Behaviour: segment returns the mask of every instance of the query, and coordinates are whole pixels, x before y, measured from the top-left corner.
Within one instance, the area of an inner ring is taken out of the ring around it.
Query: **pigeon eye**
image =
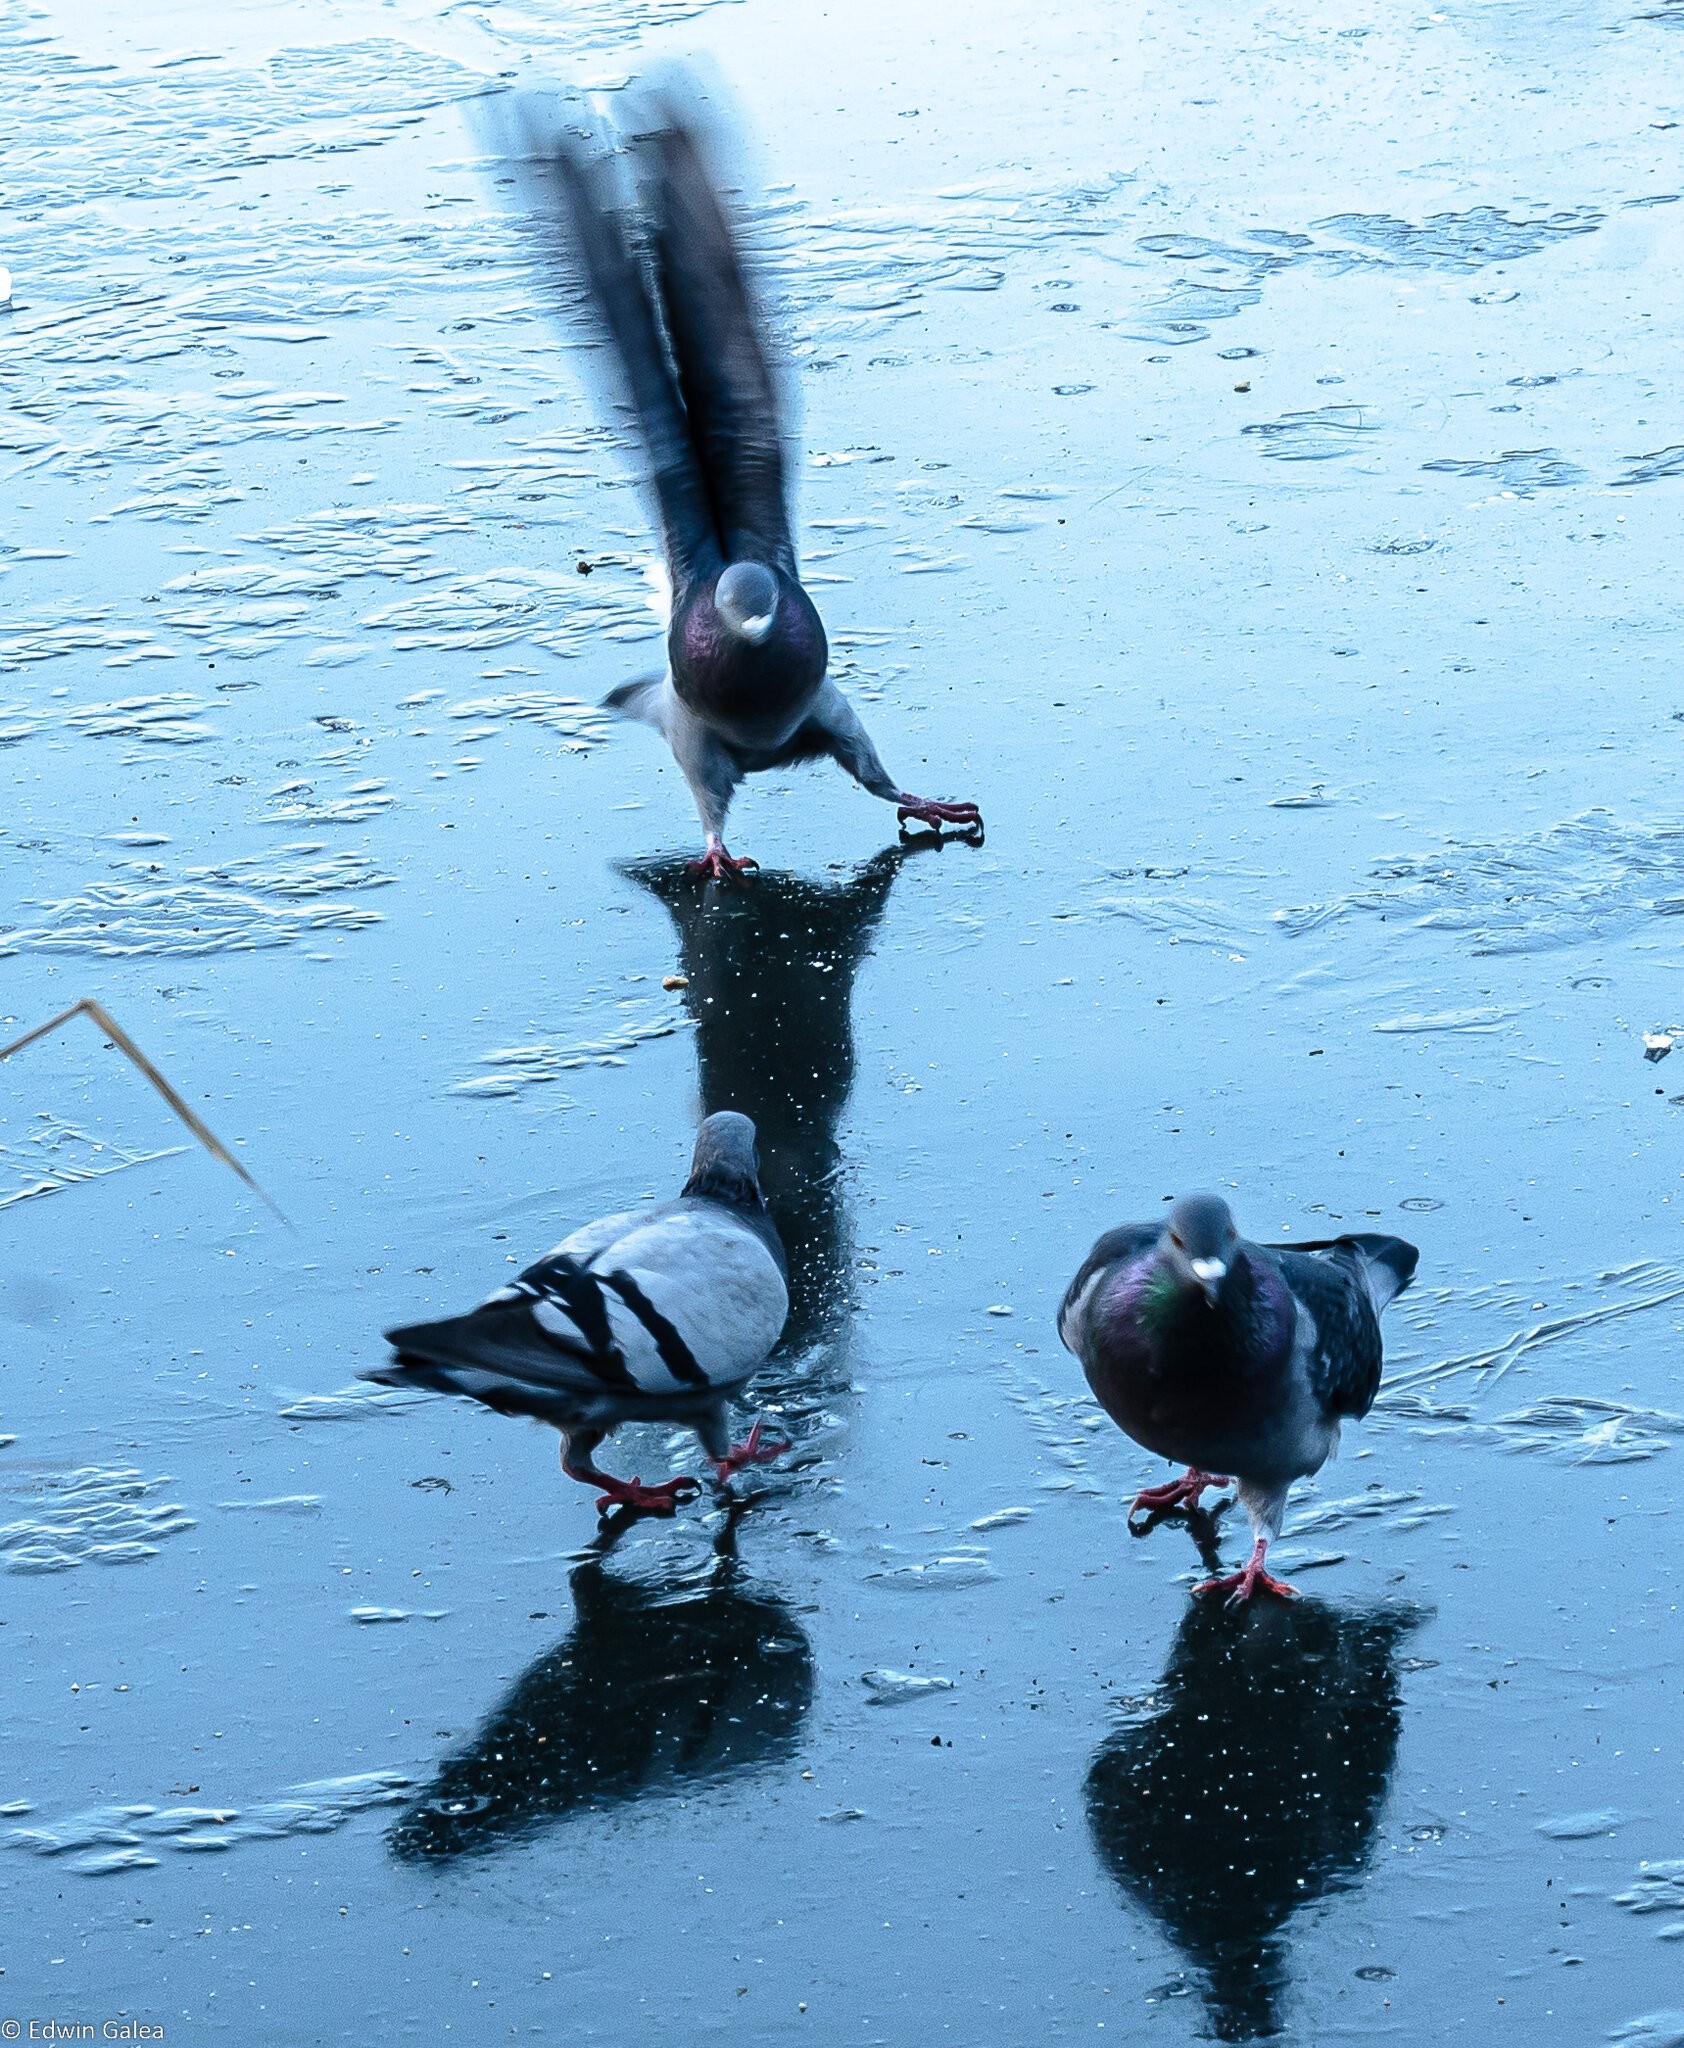
[[[1170,1234],[1172,1243],[1176,1248],[1181,1249],[1185,1248],[1182,1237],[1177,1233],[1173,1231]]]

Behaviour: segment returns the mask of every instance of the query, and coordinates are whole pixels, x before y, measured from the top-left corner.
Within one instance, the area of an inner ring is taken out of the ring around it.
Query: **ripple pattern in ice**
[[[282,848],[276,856],[248,856],[215,866],[191,867],[171,879],[159,864],[132,860],[112,864],[117,880],[92,883],[78,894],[32,906],[45,914],[33,925],[0,929],[0,957],[23,952],[82,954],[106,957],[196,957],[285,946],[313,933],[353,931],[381,921],[381,913],[345,900],[346,894],[389,884],[393,878],[379,870],[368,856],[351,850],[322,858],[319,846],[305,843]]]
[[[1539,489],[1570,487],[1591,481],[1588,471],[1563,457],[1555,448],[1510,451],[1492,458],[1464,459],[1443,458],[1422,463],[1422,470],[1487,481],[1522,496]]]
[[[454,720],[534,722],[563,739],[569,752],[584,752],[606,739],[610,725],[610,717],[596,706],[543,690],[528,689],[501,692],[453,705],[446,714]]]
[[[28,1517],[0,1527],[0,1569],[19,1574],[57,1573],[90,1564],[128,1564],[156,1555],[161,1541],[196,1526],[180,1506],[153,1498],[171,1482],[166,1478],[145,1479],[139,1470],[90,1468],[42,1476],[20,1490],[35,1510]]]
[[[363,627],[390,631],[399,650],[492,650],[523,641],[560,656],[575,656],[601,640],[640,641],[660,636],[662,628],[649,609],[645,590],[635,587],[606,587],[555,571],[514,566],[453,579],[374,611],[363,618]]]
[[[1603,224],[1606,214],[1590,205],[1518,220],[1487,204],[1461,212],[1436,214],[1417,224],[1389,215],[1341,214],[1314,221],[1312,227],[1400,268],[1472,272],[1494,263],[1505,263],[1540,252],[1568,238],[1591,233]]]
[[[564,1074],[593,1066],[620,1066],[638,1045],[673,1035],[689,1027],[692,1021],[677,1003],[652,1004],[646,1000],[633,999],[618,1006],[618,1018],[595,1038],[559,1042],[537,1042],[505,1048],[482,1055],[479,1063],[493,1071],[452,1084],[449,1093],[475,1097],[509,1097],[527,1088],[552,1083]]]
[[[94,1137],[42,1111],[30,1123],[20,1144],[0,1146],[0,1209],[130,1167],[171,1157],[187,1148],[178,1145],[140,1153]]]
[[[1242,428],[1242,434],[1257,438],[1262,453],[1277,460],[1299,462],[1331,460],[1350,454],[1359,447],[1363,436],[1376,430],[1359,405],[1334,405],[1284,415],[1274,421],[1253,423]]]
[[[82,1874],[99,1875],[157,1866],[162,1852],[218,1853],[249,1842],[331,1833],[361,1812],[402,1802],[414,1781],[392,1771],[374,1771],[300,1784],[271,1799],[247,1807],[112,1805],[86,1810],[55,1822],[12,1829],[6,1845],[44,1857],[66,1858],[66,1867]]]
[[[1395,920],[1400,911],[1414,913],[1418,929],[1452,931],[1478,956],[1527,953],[1616,936],[1654,917],[1684,915],[1684,829],[1674,825],[1627,825],[1600,808],[1513,841],[1449,843],[1439,852],[1387,860],[1371,871],[1378,888],[1347,899],[1351,908],[1378,911]]]

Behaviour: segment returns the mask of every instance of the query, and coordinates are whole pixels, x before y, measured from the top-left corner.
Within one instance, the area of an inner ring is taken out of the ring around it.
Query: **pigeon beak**
[[[773,613],[744,618],[738,630],[742,637],[752,645],[760,645],[768,636],[773,624]]]
[[[1190,1261],[1191,1271],[1207,1301],[1214,1307],[1228,1271],[1227,1263],[1219,1259],[1198,1258]]]

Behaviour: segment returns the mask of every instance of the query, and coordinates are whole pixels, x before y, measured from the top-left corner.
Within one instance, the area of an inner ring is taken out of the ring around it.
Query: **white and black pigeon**
[[[916,797],[890,777],[854,710],[827,674],[828,645],[818,612],[800,580],[788,514],[778,396],[736,239],[707,163],[698,115],[670,88],[638,99],[639,116],[624,152],[634,175],[635,202],[624,192],[625,161],[577,109],[525,94],[513,103],[511,169],[526,201],[531,230],[560,276],[580,269],[648,458],[671,587],[667,674],[619,686],[604,707],[662,732],[689,783],[706,835],[706,852],[691,870],[718,879],[757,865],[727,853],[722,834],[731,797],[745,774],[828,756],[907,820],[981,830],[978,806]]]
[[[743,1114],[721,1110],[699,1126],[689,1179],[677,1200],[601,1218],[579,1230],[468,1314],[386,1332],[396,1356],[362,1375],[389,1386],[418,1387],[471,1397],[501,1413],[535,1417],[560,1431],[562,1469],[568,1476],[600,1487],[599,1513],[621,1506],[666,1516],[701,1490],[696,1480],[684,1475],[650,1485],[605,1474],[592,1460],[599,1443],[624,1421],[663,1421],[693,1428],[723,1487],[737,1469],[781,1456],[791,1445],[764,1439],[758,1420],[744,1443],[730,1444],[726,1405],[765,1360],[783,1329],[789,1307],[784,1252],[760,1188],[754,1124]]]
[[[1376,1398],[1382,1371],[1381,1311],[1412,1279],[1420,1254],[1395,1236],[1359,1234],[1289,1246],[1256,1244],[1240,1239],[1228,1204],[1216,1196],[1194,1195],[1175,1201],[1163,1223],[1126,1224],[1100,1237],[1075,1277],[1059,1310],[1060,1339],[1080,1360],[1096,1398],[1123,1430],[1145,1448],[1188,1467],[1183,1478],[1139,1493],[1130,1514],[1197,1506],[1204,1489],[1234,1484],[1253,1525],[1254,1548],[1243,1570],[1197,1587],[1244,1603],[1259,1589],[1289,1598],[1295,1590],[1264,1569],[1268,1543],[1278,1535],[1290,1485],[1319,1470],[1336,1448],[1343,1419],[1364,1417]]]

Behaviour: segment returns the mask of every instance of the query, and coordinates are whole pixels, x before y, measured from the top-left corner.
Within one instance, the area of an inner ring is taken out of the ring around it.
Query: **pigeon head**
[[[759,1163],[755,1125],[749,1117],[734,1111],[720,1111],[706,1117],[698,1129],[690,1176],[682,1191],[685,1196],[705,1196],[758,1210],[765,1206],[759,1179]]]
[[[1220,1197],[1193,1194],[1176,1200],[1169,1211],[1159,1249],[1159,1263],[1185,1286],[1198,1288],[1214,1307],[1233,1265],[1239,1246],[1238,1232],[1229,1206]]]
[[[742,561],[727,566],[715,586],[714,605],[721,620],[732,635],[754,646],[765,641],[774,624],[779,602],[779,583],[773,571],[760,562]]]

